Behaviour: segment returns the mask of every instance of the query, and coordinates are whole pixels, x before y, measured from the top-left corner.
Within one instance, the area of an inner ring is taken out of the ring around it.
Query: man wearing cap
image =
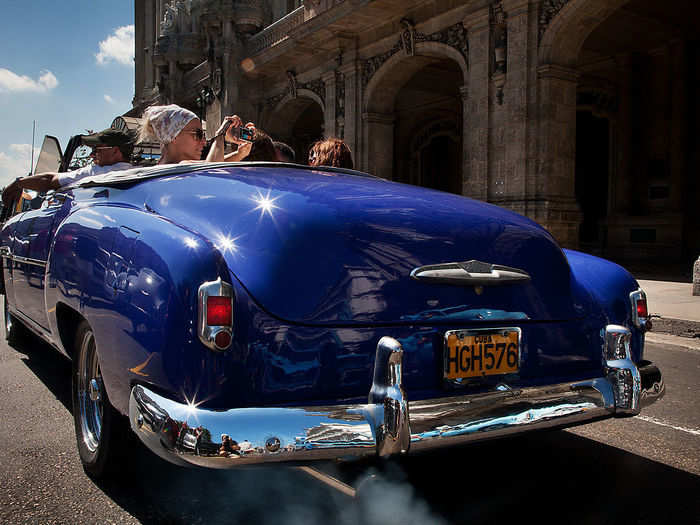
[[[113,171],[129,169],[133,167],[128,161],[133,149],[133,137],[124,131],[109,128],[100,132],[90,135],[82,136],[81,142],[85,145],[92,147],[93,164],[76,170],[65,172],[47,172],[19,178],[6,187],[2,194],[2,200],[7,206],[18,197],[22,189],[28,189],[43,192],[69,185],[89,176],[98,175]]]

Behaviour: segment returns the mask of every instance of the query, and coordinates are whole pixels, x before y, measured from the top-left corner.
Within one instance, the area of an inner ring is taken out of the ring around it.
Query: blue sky
[[[28,174],[31,159],[32,121],[36,119],[35,150],[34,163],[45,134],[57,136],[63,149],[72,135],[109,127],[114,117],[129,111],[134,93],[133,35],[134,0],[71,0],[63,3],[52,0],[2,0],[0,60],[0,188],[16,177]]]

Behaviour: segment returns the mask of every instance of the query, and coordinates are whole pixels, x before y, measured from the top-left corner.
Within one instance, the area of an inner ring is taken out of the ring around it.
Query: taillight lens
[[[637,316],[640,318],[644,318],[648,317],[648,312],[647,307],[646,298],[640,298],[642,299],[637,299],[636,304],[637,302],[636,306]]]
[[[211,350],[218,351],[224,351],[231,346],[233,338],[233,310],[234,298],[233,287],[219,278],[215,281],[205,282],[200,285],[198,292],[198,333],[200,341]]]
[[[631,316],[633,325],[645,332],[651,329],[651,322],[649,318],[646,295],[640,288],[630,294],[631,307],[632,309]]]
[[[207,299],[207,315],[206,319],[209,326],[230,326],[232,322],[232,302],[231,297],[217,296],[209,296]]]

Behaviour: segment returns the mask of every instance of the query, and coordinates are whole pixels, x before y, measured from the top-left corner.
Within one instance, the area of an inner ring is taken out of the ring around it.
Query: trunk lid
[[[151,180],[145,184],[147,206],[205,238],[222,252],[231,271],[260,306],[282,320],[305,324],[358,325],[486,320],[569,320],[582,316],[582,309],[576,305],[567,258],[549,234],[533,221],[502,208],[454,195],[368,177],[284,167],[231,166],[188,175]],[[493,286],[458,285],[413,279],[410,272],[422,266],[474,260],[526,271],[531,279]]]

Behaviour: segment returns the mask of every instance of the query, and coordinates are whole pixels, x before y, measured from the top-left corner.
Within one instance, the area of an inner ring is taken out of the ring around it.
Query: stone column
[[[540,160],[540,167],[537,174],[536,190],[539,203],[532,218],[547,228],[564,247],[576,247],[578,243],[578,228],[581,218],[575,198],[576,105],[576,91],[578,74],[576,70],[555,65],[543,65],[538,68],[540,130],[538,151]]]
[[[149,56],[149,43],[147,43],[148,23],[146,14],[148,1],[140,0],[135,0],[135,58],[136,56],[134,76],[135,84],[133,105],[138,105],[146,86],[145,73]]]
[[[345,97],[344,140],[353,153],[353,158],[356,169],[363,170],[368,170],[367,163],[363,161],[366,158],[364,146],[362,139],[363,134],[361,118],[362,112],[361,76],[360,63],[356,60],[351,60],[337,69],[344,75],[345,83]]]
[[[144,83],[143,90],[151,90],[154,85],[154,68],[152,56],[157,37],[156,20],[156,8],[154,4],[154,0],[145,0],[144,15],[145,36],[144,37]],[[137,90],[137,96],[141,95]]]
[[[469,180],[470,170],[470,145],[469,140],[470,134],[471,116],[468,111],[469,103],[469,89],[467,85],[459,87],[462,106],[462,164],[461,168],[462,172],[462,194],[466,195],[465,190],[465,183]],[[412,172],[410,184],[418,184],[413,179],[414,175]],[[413,165],[413,160],[411,164]]]
[[[700,296],[700,255],[695,262],[693,268],[693,283],[692,296]]]
[[[394,123],[395,119],[394,114],[364,113],[363,118],[367,132],[367,136],[372,138],[367,143],[367,157],[368,161],[367,170],[369,173],[389,180],[393,179]]]
[[[527,192],[526,183],[528,165],[527,161],[528,107],[527,93],[529,66],[528,54],[529,32],[529,8],[527,0],[503,0],[503,8],[506,14],[507,32],[507,69],[505,74],[503,102],[500,108],[504,110],[504,145],[505,153],[503,160],[502,184],[498,190],[511,208],[520,213],[525,213],[524,200]]]
[[[321,77],[325,85],[325,103],[324,126],[324,138],[334,137],[338,135],[336,127],[336,74],[334,69],[323,74]]]
[[[466,167],[463,177],[463,195],[482,200],[487,200],[487,189],[489,154],[488,145],[489,119],[489,11],[487,7],[477,12],[469,14],[462,22],[468,32],[469,46],[469,93],[463,108],[465,117],[469,119],[468,125],[465,123],[464,135]]]

